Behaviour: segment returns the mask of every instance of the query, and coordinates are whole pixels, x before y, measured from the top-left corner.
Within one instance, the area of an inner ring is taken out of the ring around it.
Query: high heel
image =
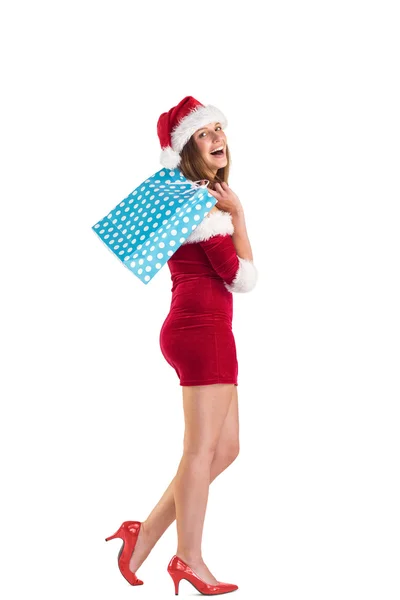
[[[206,583],[181,559],[178,556],[174,555],[168,565],[167,570],[174,582],[175,590],[175,595],[178,595],[179,591],[179,583],[182,579],[186,579],[188,581],[201,593],[205,595],[214,595],[226,593],[234,591],[238,589],[238,586],[234,584],[224,583],[220,582],[215,585]]]
[[[138,538],[141,522],[135,521],[124,521],[114,535],[105,538],[106,541],[116,538],[121,538],[123,542],[118,555],[118,565],[121,573],[126,580],[132,585],[142,585],[143,581],[137,578],[136,574],[129,569],[129,563]]]

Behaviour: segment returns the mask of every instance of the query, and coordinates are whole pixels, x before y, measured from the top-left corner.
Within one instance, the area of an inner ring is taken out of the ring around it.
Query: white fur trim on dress
[[[253,261],[242,258],[238,256],[239,262],[239,267],[236,275],[234,279],[231,284],[224,283],[225,287],[231,292],[248,292],[252,290],[255,286],[258,278],[258,273]]]
[[[201,106],[193,110],[183,119],[180,122],[171,133],[171,145],[173,150],[180,153],[186,143],[195,132],[204,126],[213,122],[219,122],[224,129],[227,125],[227,120],[225,116],[218,108],[211,105]]]
[[[232,235],[234,231],[234,227],[232,221],[232,215],[228,212],[219,210],[210,212],[208,214],[186,239],[182,244],[204,241],[216,235],[220,234],[224,235],[227,234]]]
[[[174,151],[171,147],[167,147],[162,149],[160,157],[160,162],[162,166],[168,169],[173,169],[177,167],[180,163],[181,158],[179,153]]]

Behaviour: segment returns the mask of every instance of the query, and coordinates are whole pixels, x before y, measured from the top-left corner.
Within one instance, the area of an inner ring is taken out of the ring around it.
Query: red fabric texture
[[[233,305],[233,294],[225,288],[224,282],[231,284],[239,268],[239,260],[231,236],[227,234],[217,234],[204,241],[182,244],[168,261],[172,283],[172,296],[170,310],[162,326],[160,333],[160,348],[165,359],[175,370],[182,386],[207,385],[221,383],[230,383],[238,385],[238,366],[235,341],[232,329]]]
[[[160,142],[161,148],[170,147],[171,145],[171,133],[175,127],[177,127],[182,120],[192,111],[203,105],[197,100],[191,96],[186,96],[174,107],[173,107],[168,111],[160,115],[157,125],[157,132]]]

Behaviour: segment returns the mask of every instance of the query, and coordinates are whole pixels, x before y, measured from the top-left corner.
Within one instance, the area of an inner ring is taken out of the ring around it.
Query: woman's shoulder
[[[207,216],[208,217],[212,214],[222,212],[222,211],[215,206],[213,206],[209,212]]]
[[[184,243],[190,243],[204,241],[216,235],[225,235],[227,234],[232,235],[234,231],[234,227],[232,221],[231,213],[217,209],[215,205],[204,218],[198,226],[192,232],[185,241]]]

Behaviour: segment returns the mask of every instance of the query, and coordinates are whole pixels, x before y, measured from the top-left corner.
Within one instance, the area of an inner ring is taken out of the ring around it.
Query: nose
[[[213,141],[214,143],[219,142],[221,142],[223,138],[220,132],[214,132]]]

